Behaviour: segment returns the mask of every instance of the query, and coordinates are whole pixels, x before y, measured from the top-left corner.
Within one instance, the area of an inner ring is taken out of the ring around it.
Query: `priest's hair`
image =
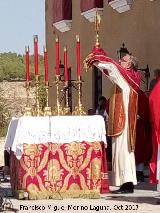
[[[138,68],[138,63],[137,58],[131,55],[130,56],[131,68],[136,69]]]

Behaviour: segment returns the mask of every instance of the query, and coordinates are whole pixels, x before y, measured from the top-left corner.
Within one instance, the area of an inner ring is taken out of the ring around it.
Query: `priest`
[[[150,182],[156,184],[158,184],[160,191],[160,79],[159,79],[151,92],[149,98],[150,113],[151,117],[152,136],[153,153],[152,156],[150,163]]]
[[[150,122],[149,103],[149,99],[145,93],[141,90],[139,90],[138,93],[138,112],[136,130],[136,138],[135,155],[136,165],[137,181],[140,182],[145,182],[144,167],[146,164],[148,167],[152,154],[152,148],[151,129]]]
[[[140,74],[136,70],[137,63],[135,57],[128,54],[124,56],[119,64],[117,63],[104,52],[104,50],[97,46],[93,50],[91,54],[88,55],[84,62],[86,67],[95,66],[107,77],[114,83],[113,91],[110,100],[109,112],[108,129],[108,135],[112,136],[112,178],[114,186],[121,186],[118,190],[111,192],[116,194],[123,193],[134,193],[134,187],[137,183],[136,175],[135,160],[134,152],[135,144],[135,135],[137,116],[137,106],[138,96],[137,92],[139,89],[141,78]]]

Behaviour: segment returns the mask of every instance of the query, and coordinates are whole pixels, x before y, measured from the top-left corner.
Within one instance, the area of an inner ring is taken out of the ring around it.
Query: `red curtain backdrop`
[[[103,0],[81,0],[81,5],[80,3],[81,8],[81,12],[84,12],[94,8],[103,8]]]
[[[54,23],[58,22],[62,20],[72,20],[72,0],[53,0],[53,21]]]

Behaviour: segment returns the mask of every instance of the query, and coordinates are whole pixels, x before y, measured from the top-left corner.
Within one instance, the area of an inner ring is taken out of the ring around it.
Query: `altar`
[[[106,154],[105,150],[106,144],[106,133],[104,119],[98,115],[92,116],[55,116],[37,117],[27,116],[11,120],[6,139],[5,149],[9,151],[11,155],[10,163],[11,181],[11,187],[16,198],[23,199],[57,199],[81,197],[82,198],[99,198],[101,193],[107,193],[109,189]]]

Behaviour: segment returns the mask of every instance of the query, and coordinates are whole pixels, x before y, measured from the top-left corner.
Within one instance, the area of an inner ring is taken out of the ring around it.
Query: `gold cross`
[[[96,13],[95,20],[95,24],[96,38],[96,47],[99,47],[100,46],[99,39],[99,33],[100,29],[101,17],[98,13],[97,11]]]

